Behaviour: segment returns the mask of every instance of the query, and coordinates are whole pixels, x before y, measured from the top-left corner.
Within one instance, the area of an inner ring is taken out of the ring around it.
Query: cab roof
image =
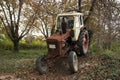
[[[71,16],[82,15],[83,17],[83,13],[75,12],[68,12],[66,13],[58,14],[58,16]]]

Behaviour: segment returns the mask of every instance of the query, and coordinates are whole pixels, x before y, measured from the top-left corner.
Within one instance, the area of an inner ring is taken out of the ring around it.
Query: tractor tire
[[[76,52],[72,51],[71,50],[68,57],[69,61],[69,65],[70,69],[72,72],[73,73],[77,72],[78,70],[78,60]]]
[[[37,58],[36,63],[36,67],[37,71],[41,74],[45,74],[47,71],[48,67],[47,60],[43,57],[45,56],[41,56]]]
[[[79,48],[80,51],[77,53],[80,57],[80,55],[85,55],[88,51],[89,39],[89,35],[87,30],[82,30],[82,31],[79,36],[78,39],[78,43],[77,44]]]

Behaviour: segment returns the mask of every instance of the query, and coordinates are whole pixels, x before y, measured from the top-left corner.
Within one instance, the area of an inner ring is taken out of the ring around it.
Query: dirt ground
[[[111,67],[112,67],[111,63],[116,64],[114,63],[118,64],[117,68],[119,69],[120,65],[120,60],[117,60],[117,62],[112,60],[112,59],[105,55],[96,55],[91,54],[77,58],[79,59],[79,71],[76,73],[72,74],[69,68],[68,63],[68,59],[66,58],[59,59],[55,59],[54,64],[52,64],[52,65],[49,69],[49,71],[45,74],[41,75],[37,72],[35,68],[25,69],[22,71],[18,71],[13,74],[4,74],[0,75],[0,80],[104,80],[102,79],[107,80],[114,80],[112,79],[119,80],[120,78],[120,69],[119,72],[115,73],[115,75],[111,76],[109,76],[110,72],[110,71],[109,66]],[[108,64],[109,63],[111,64],[108,66],[107,66]]]

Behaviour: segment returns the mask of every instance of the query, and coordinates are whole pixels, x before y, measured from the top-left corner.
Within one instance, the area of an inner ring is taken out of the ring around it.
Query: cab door
[[[80,30],[80,24],[81,26],[80,21],[80,16],[75,16],[75,24],[74,28],[75,32],[75,40],[78,40],[78,38]]]
[[[78,40],[79,34],[81,30],[80,29],[84,27],[83,20],[83,15],[78,15],[76,16],[75,17],[75,23],[74,27],[75,33],[75,40]]]

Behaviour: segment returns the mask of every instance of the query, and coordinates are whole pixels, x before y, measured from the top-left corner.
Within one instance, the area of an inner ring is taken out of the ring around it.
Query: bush
[[[19,49],[45,49],[46,47],[46,42],[41,40],[35,40],[35,39],[30,43],[25,42],[25,40],[21,40],[19,43]],[[9,50],[13,50],[13,43],[8,39],[4,39],[6,40],[0,41],[0,49]]]
[[[3,49],[8,50],[12,50],[13,46],[12,42],[8,39],[3,40],[5,41],[0,41],[0,48]]]
[[[89,52],[93,54],[105,54],[109,56],[112,56],[116,58],[120,59],[120,53],[119,55],[120,51],[120,43],[114,42],[112,43],[110,49],[106,49],[98,46],[98,44],[97,46],[93,40],[89,46]]]
[[[38,40],[34,40],[30,43],[27,43],[23,41],[20,41],[20,49],[45,49],[46,47],[46,43],[47,42]]]
[[[96,45],[97,44],[93,41],[92,40],[89,46],[89,52],[91,53],[95,53],[101,51],[101,49]]]

